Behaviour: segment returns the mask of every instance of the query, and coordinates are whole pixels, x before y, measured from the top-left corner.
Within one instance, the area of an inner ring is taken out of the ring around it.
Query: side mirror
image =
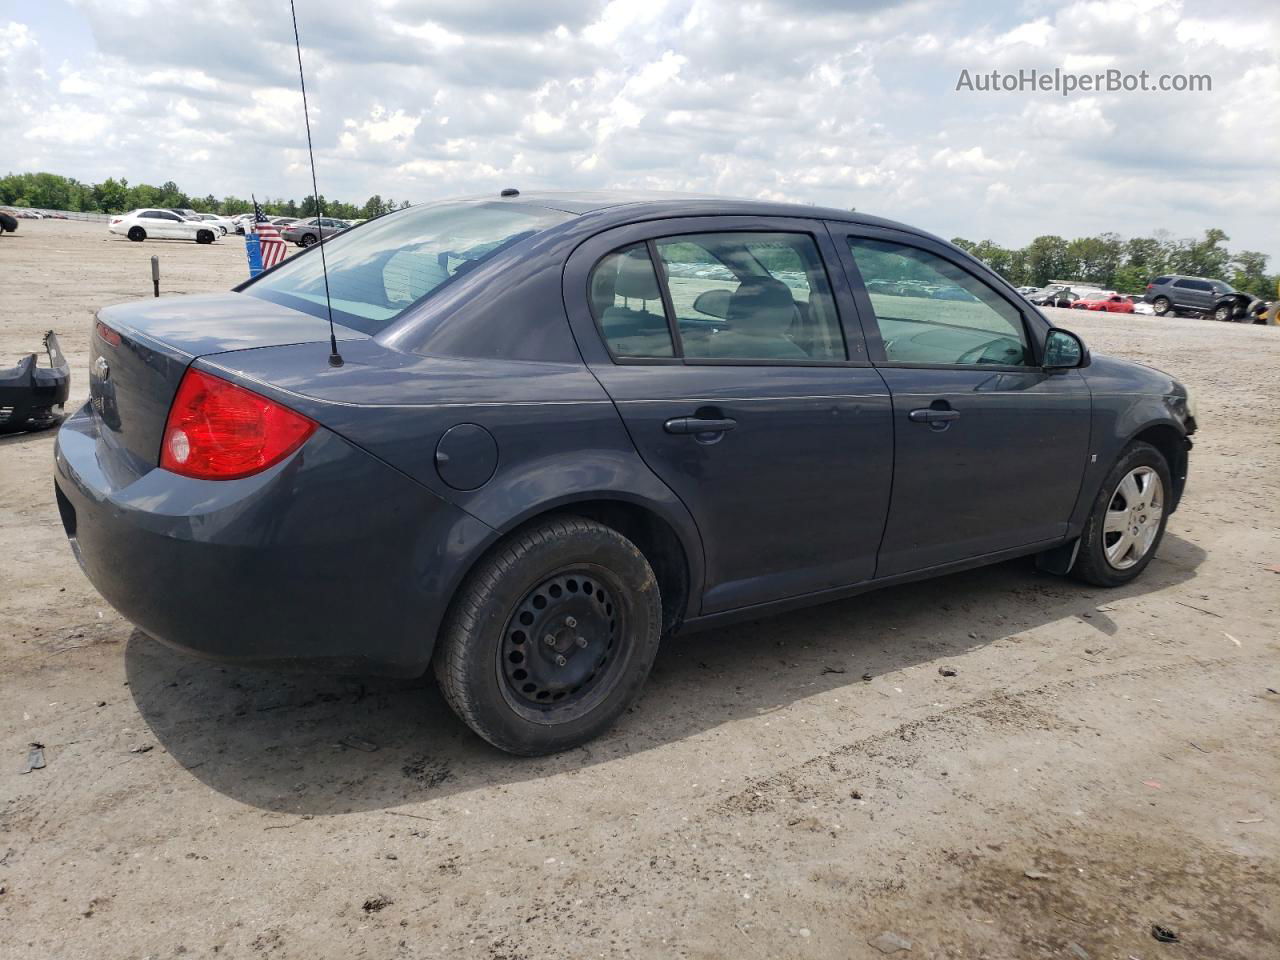
[[[1088,366],[1090,359],[1089,351],[1081,339],[1073,333],[1064,329],[1052,328],[1048,332],[1045,342],[1043,368],[1047,370],[1072,369]]]

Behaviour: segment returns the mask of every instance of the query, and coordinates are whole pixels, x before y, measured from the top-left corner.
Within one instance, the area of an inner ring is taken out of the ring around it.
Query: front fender
[[[1170,465],[1175,487],[1169,512],[1175,509],[1185,483],[1189,443],[1185,424],[1174,415],[1167,398],[1106,396],[1094,400],[1093,428],[1090,455],[1071,523],[1071,529],[1077,533],[1081,529],[1108,473],[1121,454],[1132,442],[1141,437],[1155,437],[1164,430],[1163,440],[1176,435],[1177,443]],[[1167,456],[1170,452],[1168,443],[1161,445]]]

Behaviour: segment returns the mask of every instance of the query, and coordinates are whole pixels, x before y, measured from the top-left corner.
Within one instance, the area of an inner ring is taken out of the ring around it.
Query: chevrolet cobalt
[[[1133,580],[1150,563],[1184,488],[1195,413],[1186,389],[1164,372],[1091,353],[979,261],[927,232],[859,213],[749,201],[594,194],[523,195],[508,189],[500,196],[425,204],[377,218],[329,238],[226,294],[154,299],[101,309],[91,331],[90,400],[59,429],[55,490],[65,530],[85,572],[108,602],[149,635],[188,651],[232,662],[301,664],[414,676],[432,667],[450,705],[475,732],[503,750],[532,755],[567,749],[603,732],[639,693],[662,637],[1025,555],[1049,571],[1112,587]]]

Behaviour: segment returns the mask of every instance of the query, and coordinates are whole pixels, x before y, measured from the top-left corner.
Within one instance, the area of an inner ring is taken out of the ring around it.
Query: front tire
[[[474,569],[458,592],[439,639],[432,665],[440,687],[451,708],[473,731],[501,750],[528,756],[551,754],[578,746],[607,730],[635,699],[654,661],[661,631],[661,602],[656,578],[643,552],[614,529],[582,518],[565,516],[544,521],[510,536]]]
[[[141,242],[146,239],[146,234],[144,229],[135,225],[128,230],[127,236],[130,241]]]
[[[208,244],[213,243],[215,238],[211,230],[207,229],[201,229],[197,231],[195,238],[196,242],[200,244]]]
[[[1153,309],[1156,316],[1165,316],[1170,310],[1172,305],[1170,300],[1166,297],[1156,297],[1153,303]]]
[[[1213,319],[1220,322],[1230,322],[1234,317],[1235,309],[1234,304],[1221,304],[1216,307],[1212,314]]]
[[[1129,583],[1140,575],[1154,556],[1164,535],[1173,488],[1168,463],[1158,449],[1144,442],[1134,442],[1123,452],[1103,483],[1086,523],[1073,573],[1079,578],[1098,586],[1113,587]]]

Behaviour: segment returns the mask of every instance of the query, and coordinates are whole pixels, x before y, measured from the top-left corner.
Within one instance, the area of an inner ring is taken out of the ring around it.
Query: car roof
[[[813,205],[664,191],[620,191],[522,191],[516,196],[502,197],[497,192],[456,199],[468,201],[498,201],[515,205],[535,206],[577,215],[593,214],[596,221],[606,220],[624,223],[639,219],[655,219],[680,216],[769,216],[848,221],[867,225],[888,227],[920,235],[930,236],[918,228],[861,212]]]

